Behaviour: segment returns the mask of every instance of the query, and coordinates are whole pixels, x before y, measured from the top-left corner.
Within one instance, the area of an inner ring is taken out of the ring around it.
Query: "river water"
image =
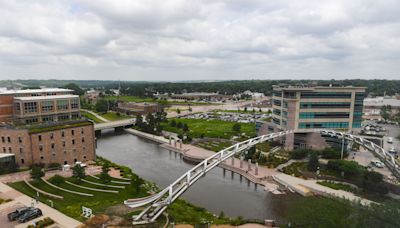
[[[274,219],[282,222],[286,210],[291,203],[300,197],[294,194],[280,195],[274,195],[268,192],[264,191],[263,187],[250,182],[245,178],[224,169],[217,167],[208,173],[195,184],[190,187],[181,197],[194,204],[205,208],[218,215],[222,211],[229,216],[240,216],[250,219]],[[101,137],[98,140],[97,154],[114,162],[120,164],[130,167],[137,174],[146,180],[154,182],[160,187],[165,187],[171,183],[194,165],[182,160],[179,154],[167,150],[150,141],[126,133],[116,134],[112,131],[110,132],[103,132]]]

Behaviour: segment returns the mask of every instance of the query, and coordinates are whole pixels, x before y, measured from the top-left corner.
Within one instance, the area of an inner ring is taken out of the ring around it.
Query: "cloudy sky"
[[[46,79],[93,79],[134,80],[212,80],[235,79],[310,79],[375,78],[400,79],[400,0],[198,0],[13,0],[0,0],[0,80],[21,78]]]

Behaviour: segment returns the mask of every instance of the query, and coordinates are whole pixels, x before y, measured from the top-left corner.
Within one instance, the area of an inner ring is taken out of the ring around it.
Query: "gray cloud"
[[[330,0],[326,1],[314,0],[249,1],[245,0],[226,1],[220,0],[139,0],[99,1],[83,0],[61,0],[53,1],[31,0],[1,0],[0,5],[0,79],[23,78],[115,79],[128,80],[243,79],[316,78],[396,78],[400,68],[398,60],[400,56],[400,16],[398,12],[400,2],[396,0]]]

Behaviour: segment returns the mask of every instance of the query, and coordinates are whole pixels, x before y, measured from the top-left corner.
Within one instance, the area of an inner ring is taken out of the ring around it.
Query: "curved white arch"
[[[154,222],[167,208],[171,204],[192,185],[209,171],[218,165],[223,161],[250,148],[256,144],[284,136],[295,132],[293,130],[289,130],[260,136],[243,141],[224,149],[205,159],[180,177],[174,182],[158,193],[151,196],[140,199],[126,200],[124,204],[133,208],[151,204],[138,215],[133,217],[134,223],[139,224],[150,222]],[[382,148],[370,141],[358,136],[326,129],[316,129],[315,132],[318,132],[325,136],[344,139],[361,145],[375,154],[382,161],[383,161],[396,177],[400,180],[400,173],[399,166],[393,156]]]

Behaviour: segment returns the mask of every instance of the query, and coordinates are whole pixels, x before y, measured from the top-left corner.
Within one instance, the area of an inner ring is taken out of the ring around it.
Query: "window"
[[[39,145],[39,151],[41,151],[42,153],[43,149],[43,145]]]
[[[351,98],[351,92],[301,92],[301,98]]]
[[[3,152],[6,153],[6,147],[3,147]]]
[[[69,114],[60,114],[62,115],[58,115],[58,119],[59,121],[68,120],[69,118]]]
[[[64,141],[62,141],[62,146],[65,147],[66,146],[66,142]]]
[[[8,137],[7,138],[8,143],[11,143],[11,139],[12,138]]]
[[[277,109],[274,108],[273,110],[273,114],[280,116],[281,114],[281,110]]]
[[[64,161],[64,165],[67,165],[68,164],[67,161]]]
[[[279,100],[274,99],[273,101],[273,105],[277,106],[281,106],[281,101]]]
[[[81,134],[84,134],[84,128],[81,128]]]
[[[301,102],[300,104],[300,108],[303,109],[318,109],[322,108],[331,109],[342,108],[347,109],[345,108],[350,108],[351,104],[350,102]]]
[[[44,158],[45,157],[41,156],[40,159],[43,160]]]
[[[79,107],[79,100],[77,99],[72,99],[71,102],[71,109],[78,109]]]
[[[69,106],[68,100],[57,100],[57,109],[60,110],[68,110],[68,106]]]
[[[75,145],[75,140],[73,138],[72,142],[72,145]]]
[[[53,142],[51,145],[51,149],[54,149],[55,148],[55,144]]]
[[[23,148],[20,148],[20,152],[22,155],[23,152]]]
[[[38,140],[41,141],[42,141],[42,136],[40,135],[38,135]]]
[[[22,137],[18,137],[19,144],[20,143],[22,143]]]
[[[2,142],[5,143],[5,137],[4,136],[0,137],[2,138]]]
[[[63,131],[61,131],[61,136],[64,137],[65,137],[65,132]]]
[[[74,130],[71,130],[71,135],[74,135]]]
[[[72,119],[78,119],[79,117],[79,113],[72,113],[71,116]]]
[[[75,159],[74,157],[74,163],[78,162],[77,161],[76,157]]]
[[[309,123],[299,123],[299,128],[303,129],[318,128],[324,128],[341,129],[347,128],[349,127],[349,123],[347,122],[311,122]]]
[[[50,133],[50,139],[53,140],[54,138],[54,134],[52,133]]]
[[[86,142],[85,141],[85,140],[82,136],[82,143]]]
[[[299,114],[299,118],[302,119],[313,119],[330,118],[349,118],[349,113],[347,112],[300,112]]]
[[[54,110],[54,102],[52,101],[42,101],[41,104],[42,112],[50,112]]]
[[[37,108],[37,102],[28,102],[24,103],[24,109],[25,113],[36,113],[38,111]]]
[[[42,119],[43,122],[53,122],[54,121],[54,117],[52,116],[43,116]]]
[[[21,159],[21,164],[24,164],[24,159]]]
[[[37,123],[38,122],[38,118],[34,117],[33,118],[29,118],[25,120],[25,123],[28,124]]]
[[[9,153],[12,153],[12,149],[13,148],[9,147]]]

